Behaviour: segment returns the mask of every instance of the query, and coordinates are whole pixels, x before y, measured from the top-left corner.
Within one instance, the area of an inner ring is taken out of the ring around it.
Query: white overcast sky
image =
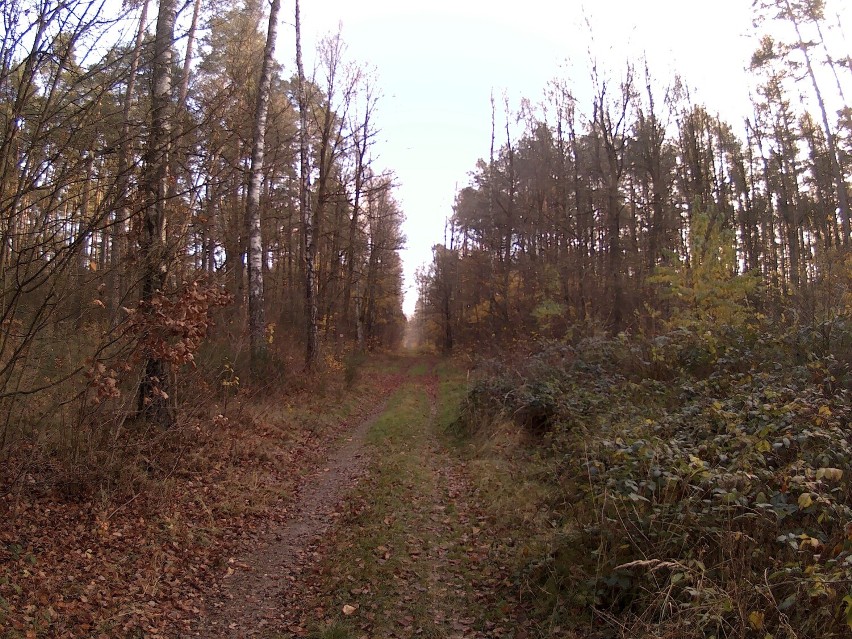
[[[575,0],[520,0],[513,2],[477,0],[302,0],[303,41],[307,50],[325,34],[341,29],[350,59],[376,67],[382,97],[376,119],[382,133],[376,147],[378,167],[394,170],[400,183],[397,196],[407,217],[405,228],[409,246],[403,254],[406,279],[405,313],[412,313],[416,297],[413,272],[431,257],[431,246],[443,239],[444,221],[450,213],[457,188],[465,186],[478,158],[487,156],[490,143],[490,95],[493,90],[499,104],[504,91],[515,108],[522,96],[539,102],[548,81],[556,77],[566,78],[582,100],[582,90],[589,85],[589,52],[616,75],[629,60],[647,56],[653,76],[665,83],[676,71],[689,83],[693,98],[735,122],[746,114],[749,87],[744,70],[755,47],[750,0],[596,0],[586,3]],[[290,29],[282,25],[278,58],[292,60]],[[292,1],[284,1],[282,12],[292,11]]]

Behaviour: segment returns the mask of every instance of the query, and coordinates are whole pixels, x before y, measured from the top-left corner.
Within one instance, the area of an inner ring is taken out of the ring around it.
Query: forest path
[[[478,505],[475,488],[463,459],[452,450],[445,435],[446,425],[454,419],[464,383],[448,363],[424,358],[409,369],[407,380],[390,399],[386,409],[371,425],[367,435],[368,450],[373,450],[370,465],[358,486],[347,498],[343,516],[319,549],[303,579],[293,583],[283,602],[284,630],[262,636],[272,639],[299,637],[337,639],[435,637],[457,639],[525,637],[518,629],[515,598],[506,596],[505,579],[508,572],[499,555],[498,545],[489,535],[489,517]]]
[[[289,515],[287,523],[277,526],[265,534],[253,553],[232,559],[225,577],[221,600],[214,603],[203,629],[197,631],[196,637],[239,638],[262,635],[268,628],[281,626],[281,594],[299,579],[318,543],[341,516],[339,508],[344,496],[365,472],[368,457],[365,448],[366,435],[376,416],[360,423],[323,464],[305,477],[294,504],[286,511]]]
[[[324,639],[358,639],[366,637],[524,638],[513,618],[516,603],[505,596],[503,580],[506,572],[488,536],[487,515],[479,510],[463,461],[448,449],[441,432],[454,413],[462,384],[445,379],[446,368],[431,358],[413,361],[402,384],[383,409],[352,431],[322,466],[309,475],[291,509],[288,523],[270,531],[256,551],[231,562],[222,597],[194,637],[283,639],[293,637]]]

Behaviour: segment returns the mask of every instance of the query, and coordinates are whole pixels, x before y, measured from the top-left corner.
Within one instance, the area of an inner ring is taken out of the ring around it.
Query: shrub
[[[358,380],[361,369],[366,359],[364,353],[360,351],[354,351],[347,353],[344,359],[344,379],[347,388],[352,388]]]
[[[569,623],[579,609],[590,609],[624,636],[730,637],[755,636],[831,637],[846,634],[847,611],[852,613],[852,496],[847,469],[852,467],[852,441],[847,432],[851,415],[846,366],[828,352],[804,354],[801,346],[808,338],[795,326],[784,332],[762,332],[744,327],[721,327],[710,334],[679,326],[651,339],[642,336],[590,337],[572,346],[542,343],[535,352],[484,363],[463,405],[462,422],[470,433],[509,418],[531,433],[541,463],[551,467],[550,529],[539,531],[550,539],[541,552],[525,560],[518,576],[543,613]]]

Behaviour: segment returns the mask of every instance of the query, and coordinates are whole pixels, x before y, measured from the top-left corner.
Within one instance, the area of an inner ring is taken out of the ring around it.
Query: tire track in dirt
[[[463,461],[448,451],[439,434],[440,380],[432,369],[409,379],[407,386],[422,393],[428,404],[422,421],[413,419],[410,433],[393,429],[384,458],[379,458],[365,479],[366,491],[358,490],[347,516],[311,564],[311,573],[290,592],[284,604],[290,619],[284,637],[324,636],[345,638],[408,639],[421,636],[448,639],[517,639],[524,636],[510,621],[513,604],[498,593],[508,569],[493,552],[485,513],[479,508]],[[388,489],[401,501],[388,509]]]
[[[497,563],[491,555],[491,545],[486,535],[482,533],[487,518],[473,502],[474,492],[461,461],[451,454],[439,440],[436,432],[440,397],[440,381],[432,366],[426,389],[430,399],[430,426],[426,443],[424,461],[435,479],[433,493],[429,495],[428,518],[433,532],[440,541],[428,550],[431,568],[428,578],[428,593],[433,613],[434,628],[446,639],[494,639],[515,636],[516,628],[478,619],[474,611],[480,610],[483,603],[493,598],[492,584],[485,585],[486,567],[497,568]],[[498,566],[501,572],[507,569],[503,566]]]
[[[220,587],[220,597],[210,605],[208,615],[200,621],[192,636],[208,639],[238,639],[267,636],[275,630],[281,630],[285,619],[280,608],[284,595],[303,574],[317,556],[316,546],[333,528],[341,515],[339,508],[344,499],[366,472],[369,461],[366,437],[371,425],[383,413],[384,407],[360,423],[325,462],[302,480],[299,492],[288,512],[288,521],[265,533],[254,551],[229,561],[229,567]]]

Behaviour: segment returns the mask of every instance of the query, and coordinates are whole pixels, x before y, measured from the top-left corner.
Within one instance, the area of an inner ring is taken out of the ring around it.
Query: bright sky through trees
[[[678,72],[689,86],[693,99],[736,123],[749,113],[749,82],[744,71],[757,44],[750,0],[719,0],[715,2],[600,0],[587,5],[575,0],[560,3],[538,0],[516,3],[479,0],[441,0],[418,2],[329,0],[303,7],[307,38],[317,38],[341,25],[351,58],[375,66],[383,94],[378,120],[382,133],[377,165],[395,170],[400,185],[399,194],[407,219],[408,248],[403,255],[406,277],[406,313],[411,314],[416,297],[413,277],[416,267],[430,259],[430,247],[443,239],[444,218],[450,213],[457,187],[464,186],[477,159],[487,157],[491,132],[490,95],[493,89],[497,105],[498,128],[503,120],[503,94],[508,95],[510,111],[515,112],[522,97],[537,102],[549,80],[558,77],[568,81],[585,112],[590,104],[583,94],[589,86],[590,56],[597,60],[600,71],[618,76],[628,59],[639,67],[644,53],[652,74],[662,85]]]

